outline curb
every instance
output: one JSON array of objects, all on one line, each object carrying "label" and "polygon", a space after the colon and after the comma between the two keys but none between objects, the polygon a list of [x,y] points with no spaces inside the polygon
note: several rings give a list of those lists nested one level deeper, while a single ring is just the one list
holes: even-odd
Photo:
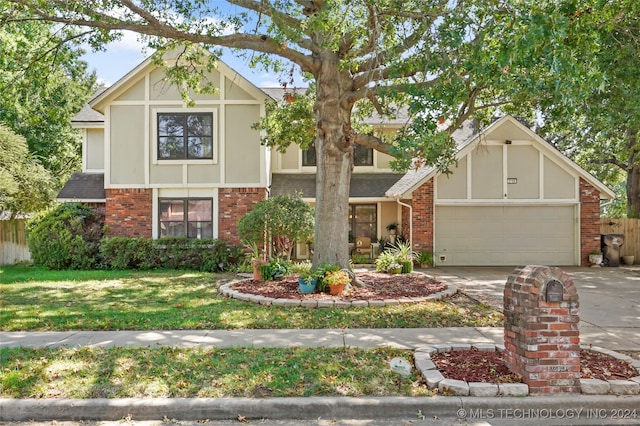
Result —
[{"label": "curb", "polygon": [[411,418],[421,417],[432,418],[527,420],[544,419],[592,419],[596,420],[617,419],[640,420],[640,396],[594,396],[556,395],[551,397],[487,397],[379,397],[352,398],[346,397],[309,397],[254,399],[243,398],[145,399],[104,399],[70,400],[0,399],[0,421],[68,421],[91,420],[114,421],[128,418],[137,421],[172,419],[189,420],[233,420],[240,415],[248,419],[310,419],[315,418],[338,419]]}]

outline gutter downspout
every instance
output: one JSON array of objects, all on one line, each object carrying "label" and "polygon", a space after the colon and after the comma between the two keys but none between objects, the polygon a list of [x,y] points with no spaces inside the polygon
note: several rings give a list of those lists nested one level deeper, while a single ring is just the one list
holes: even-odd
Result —
[{"label": "gutter downspout", "polygon": [[404,203],[400,201],[400,198],[396,198],[396,202],[400,205],[408,208],[409,210],[409,223],[410,227],[409,232],[409,241],[411,249],[413,250],[413,225],[412,210],[412,206],[408,204]]}]

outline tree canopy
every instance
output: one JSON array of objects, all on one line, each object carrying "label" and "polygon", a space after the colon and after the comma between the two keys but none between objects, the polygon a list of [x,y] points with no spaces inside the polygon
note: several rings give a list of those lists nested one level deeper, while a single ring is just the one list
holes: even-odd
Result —
[{"label": "tree canopy", "polygon": [[51,198],[51,177],[48,171],[29,155],[26,140],[13,132],[4,125],[0,124],[0,211],[8,211],[14,216],[25,213],[35,212],[47,206]]},{"label": "tree canopy", "polygon": [[[449,135],[469,118],[486,119],[498,108],[511,104],[535,105],[547,90],[562,93],[583,93],[603,78],[593,56],[576,56],[575,45],[593,47],[594,39],[582,27],[581,17],[590,3],[579,0],[552,2],[500,0],[238,0],[216,1],[182,0],[175,2],[108,0],[99,3],[29,0],[8,0],[19,10],[27,10],[48,21],[95,29],[87,38],[97,46],[126,29],[144,35],[161,63],[164,52],[177,49],[182,53],[176,63],[166,64],[169,77],[181,86],[212,90],[201,78],[214,63],[222,48],[232,48],[255,64],[285,75],[296,67],[313,82],[312,119],[318,162],[316,180],[316,225],[314,263],[331,262],[348,268],[348,205],[354,145],[363,145],[395,156],[398,168],[433,164],[445,169],[454,161],[455,146]],[[392,116],[403,106],[409,114],[408,127],[392,139],[382,139],[359,126],[359,117],[374,112],[382,117]],[[280,139],[272,141],[275,146],[290,141]]]},{"label": "tree canopy", "polygon": [[580,91],[573,91],[562,94],[572,102],[563,102],[558,92],[548,91],[549,101],[541,104],[539,110],[543,124],[539,130],[555,146],[612,187],[617,187],[622,180],[622,199],[627,199],[626,214],[630,217],[640,217],[640,149],[638,142],[640,119],[640,5],[636,1],[618,0],[614,2],[587,2],[580,15],[581,31],[589,35],[589,43],[572,45],[576,55],[589,61],[602,73],[601,85],[586,86]]},{"label": "tree canopy", "polygon": [[70,121],[95,91],[95,75],[87,73],[87,64],[79,59],[83,52],[75,43],[81,42],[83,33],[78,29],[37,19],[31,12],[18,10],[8,2],[0,1],[0,75],[0,121],[26,139],[31,156],[37,159],[53,178],[50,183],[52,190],[59,189],[73,171],[77,171],[81,163],[81,141],[78,132],[71,127]]}]

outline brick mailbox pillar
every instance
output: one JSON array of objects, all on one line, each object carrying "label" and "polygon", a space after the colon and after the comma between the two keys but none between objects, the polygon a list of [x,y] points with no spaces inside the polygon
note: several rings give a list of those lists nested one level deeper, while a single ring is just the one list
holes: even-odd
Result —
[{"label": "brick mailbox pillar", "polygon": [[505,362],[512,372],[520,374],[528,386],[530,394],[569,393],[580,393],[579,300],[573,280],[559,268],[555,267],[529,265],[517,267],[508,278],[504,291],[505,340]]}]

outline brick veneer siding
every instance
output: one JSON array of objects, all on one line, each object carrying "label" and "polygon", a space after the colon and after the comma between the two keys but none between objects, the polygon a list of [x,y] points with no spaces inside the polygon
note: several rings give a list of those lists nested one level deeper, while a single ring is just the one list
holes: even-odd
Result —
[{"label": "brick veneer siding", "polygon": [[600,216],[600,202],[599,191],[590,184],[581,178],[580,183],[580,239],[581,243],[580,266],[589,266],[589,262],[588,258],[589,254],[595,250],[600,251],[600,237],[601,233]]},{"label": "brick veneer siding", "polygon": [[106,189],[105,222],[108,228],[107,235],[110,237],[120,236],[125,237],[152,237],[152,207],[153,203],[152,196],[152,189],[130,188],[125,189]]},{"label": "brick veneer siding", "polygon": [[[410,203],[413,211],[413,243],[414,249],[419,250],[433,251],[434,208],[434,179],[432,178],[416,189],[413,193],[413,198]],[[409,231],[408,226],[403,226],[403,232],[408,236]],[[409,218],[404,222],[404,208],[403,210],[403,223],[408,223]]]},{"label": "brick veneer siding", "polygon": [[240,244],[241,242],[237,233],[237,226],[238,220],[249,212],[257,202],[267,198],[267,192],[266,188],[221,188],[219,192],[218,238],[226,241],[231,244]]},{"label": "brick veneer siding", "polygon": [[[579,300],[573,280],[559,268],[534,265],[518,266],[508,277],[504,291],[504,314],[505,318],[504,335],[505,350],[504,355],[505,363],[511,371],[522,376],[531,394],[570,393],[580,393]],[[562,300],[557,302],[547,301],[546,292],[550,282],[561,283]]]}]

